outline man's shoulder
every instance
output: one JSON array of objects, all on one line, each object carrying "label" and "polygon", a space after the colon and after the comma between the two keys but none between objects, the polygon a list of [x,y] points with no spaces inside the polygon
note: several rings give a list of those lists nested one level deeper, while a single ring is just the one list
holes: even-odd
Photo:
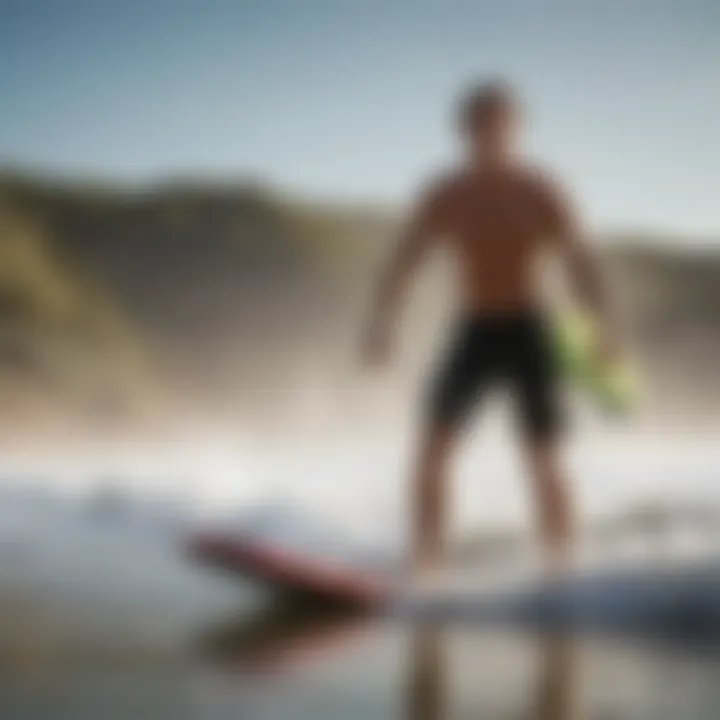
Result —
[{"label": "man's shoulder", "polygon": [[462,185],[464,181],[464,174],[462,170],[458,168],[451,167],[437,170],[427,175],[422,185],[422,194],[429,198],[440,199],[445,198],[457,191]]},{"label": "man's shoulder", "polygon": [[522,184],[529,193],[535,196],[551,202],[555,202],[567,196],[566,185],[561,179],[559,173],[546,164],[535,162],[528,162],[518,167],[518,173],[521,180]]},{"label": "man's shoulder", "polygon": [[517,174],[519,179],[531,189],[546,190],[557,186],[559,182],[557,173],[546,164],[534,161],[526,161],[517,166]]}]

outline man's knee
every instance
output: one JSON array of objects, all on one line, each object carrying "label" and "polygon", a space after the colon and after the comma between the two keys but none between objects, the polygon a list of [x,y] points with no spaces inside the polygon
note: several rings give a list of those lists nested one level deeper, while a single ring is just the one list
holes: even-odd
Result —
[{"label": "man's knee", "polygon": [[456,434],[454,426],[449,423],[431,423],[425,426],[421,434],[421,454],[427,462],[441,462],[445,460],[452,450],[454,446]]},{"label": "man's knee", "polygon": [[560,462],[561,449],[560,444],[555,434],[548,434],[541,433],[526,435],[524,441],[524,453],[528,461],[533,469],[544,469],[559,470]]}]

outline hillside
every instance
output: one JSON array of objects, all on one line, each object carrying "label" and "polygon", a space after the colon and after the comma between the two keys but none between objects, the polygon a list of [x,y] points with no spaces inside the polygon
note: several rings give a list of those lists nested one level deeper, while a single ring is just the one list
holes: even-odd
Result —
[{"label": "hillside", "polygon": [[637,354],[647,374],[651,409],[662,417],[682,425],[702,419],[716,423],[720,416],[720,295],[720,243],[692,246],[679,237],[673,244],[655,246],[629,238],[616,238],[607,254],[608,265],[622,300],[623,315],[635,341]]},{"label": "hillside", "polygon": [[[310,387],[340,385],[347,380],[358,314],[378,263],[386,253],[394,222],[391,213],[370,208],[334,207],[293,199],[252,184],[173,183],[129,192],[106,186],[77,186],[7,175],[0,179],[0,380],[14,391],[16,402],[4,406],[5,413],[59,411],[93,419],[132,420],[152,406],[165,404],[182,412],[223,412],[232,407],[247,422],[283,413]],[[699,390],[700,399],[720,408],[715,368],[720,357],[720,330],[716,321],[720,307],[720,254],[654,247],[625,238],[608,245],[609,263],[621,288],[626,314],[651,372],[684,398]],[[441,317],[444,303],[430,280],[411,314],[410,346],[429,343],[428,313]]]},{"label": "hillside", "polygon": [[[24,337],[7,339],[14,353],[28,354],[28,345],[41,343],[37,358],[23,360],[22,372],[39,385],[48,365],[54,365],[54,346],[61,341],[74,365],[127,364],[129,354],[136,366],[122,377],[105,372],[100,379],[105,394],[114,396],[117,413],[133,411],[131,400],[142,383],[180,408],[272,404],[268,387],[280,397],[287,393],[288,371],[292,358],[305,367],[319,349],[329,363],[335,335],[349,329],[347,316],[360,281],[378,253],[368,249],[368,241],[379,243],[388,220],[370,211],[325,209],[290,200],[253,185],[197,186],[181,183],[130,193],[103,187],[68,185],[7,176],[0,180],[0,249],[7,272],[0,280],[0,300],[5,328],[21,324]],[[6,257],[14,253],[23,248],[26,280],[18,282]],[[6,357],[0,375],[11,373],[14,386],[18,385],[17,374]]]}]

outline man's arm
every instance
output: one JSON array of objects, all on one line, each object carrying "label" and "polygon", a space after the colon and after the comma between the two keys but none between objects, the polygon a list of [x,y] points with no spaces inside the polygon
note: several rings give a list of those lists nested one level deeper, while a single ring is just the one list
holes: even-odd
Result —
[{"label": "man's arm", "polygon": [[383,362],[389,354],[390,337],[398,312],[401,298],[406,294],[411,280],[429,249],[438,238],[441,231],[439,219],[439,202],[437,192],[422,198],[408,220],[389,263],[382,274],[375,293],[371,308],[370,320],[366,328],[363,340],[363,353],[365,360],[371,363]]},{"label": "man's arm", "polygon": [[568,277],[574,295],[582,306],[595,318],[599,332],[599,353],[606,360],[612,360],[618,352],[618,336],[614,313],[602,265],[571,203],[557,191],[551,191],[549,199],[549,230]]}]

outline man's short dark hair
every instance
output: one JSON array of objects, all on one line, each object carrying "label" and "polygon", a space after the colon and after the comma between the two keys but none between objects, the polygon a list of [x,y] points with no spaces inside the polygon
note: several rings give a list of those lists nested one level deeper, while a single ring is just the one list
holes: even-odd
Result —
[{"label": "man's short dark hair", "polygon": [[459,104],[458,117],[461,123],[466,126],[481,123],[485,120],[497,114],[515,110],[519,104],[517,94],[510,84],[501,80],[492,80],[476,84],[466,91]]}]

